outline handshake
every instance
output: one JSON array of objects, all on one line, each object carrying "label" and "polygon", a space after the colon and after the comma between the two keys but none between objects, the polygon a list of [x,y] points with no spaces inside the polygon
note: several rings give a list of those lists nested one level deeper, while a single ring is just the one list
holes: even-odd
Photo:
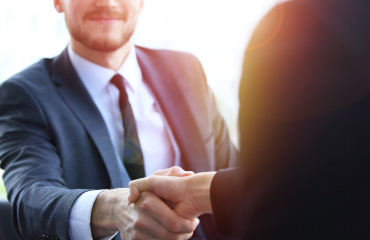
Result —
[{"label": "handshake", "polygon": [[211,172],[194,174],[192,171],[185,171],[181,168],[176,166],[171,168],[155,172],[151,176],[136,180],[130,182],[129,187],[130,189],[129,204],[135,203],[139,199],[142,192],[148,191],[153,193],[164,200],[168,206],[172,209],[181,217],[189,219],[194,219],[204,213],[211,213],[212,209],[210,197],[210,188],[212,179],[216,172]]},{"label": "handshake", "polygon": [[179,167],[174,167],[167,169],[155,172],[151,176],[130,182],[129,189],[125,188],[121,188],[104,191],[99,194],[94,204],[91,216],[91,230],[93,239],[105,238],[108,236],[112,236],[119,231],[122,239],[189,239],[192,235],[199,223],[198,216],[204,213],[211,213],[210,188],[212,180],[216,172],[211,172],[195,174],[192,171],[188,172]]}]

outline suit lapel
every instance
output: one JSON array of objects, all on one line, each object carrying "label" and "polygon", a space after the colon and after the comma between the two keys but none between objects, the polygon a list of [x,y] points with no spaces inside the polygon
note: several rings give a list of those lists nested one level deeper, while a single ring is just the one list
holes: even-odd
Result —
[{"label": "suit lapel", "polygon": [[113,188],[121,187],[122,183],[114,149],[110,139],[109,134],[104,121],[99,111],[71,64],[68,55],[66,48],[57,58],[53,59],[52,68],[52,80],[57,86],[57,90],[61,96],[85,128],[92,139],[101,155],[106,167],[112,183]]},{"label": "suit lapel", "polygon": [[180,149],[182,167],[187,170],[200,171],[205,171],[210,169],[210,165],[199,129],[188,105],[183,92],[177,83],[180,81],[188,81],[188,79],[182,79],[181,75],[172,72],[170,68],[141,48],[137,46],[136,51],[138,60],[143,76],[144,81],[148,84],[160,106],[172,131],[176,141]]}]

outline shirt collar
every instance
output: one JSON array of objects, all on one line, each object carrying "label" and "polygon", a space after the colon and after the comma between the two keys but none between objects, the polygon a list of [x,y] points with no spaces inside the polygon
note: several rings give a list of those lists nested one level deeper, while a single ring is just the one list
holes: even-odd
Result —
[{"label": "shirt collar", "polygon": [[118,73],[125,78],[129,87],[135,92],[138,88],[138,84],[142,81],[142,74],[137,60],[135,46],[131,45],[130,51],[126,59],[122,65],[117,72],[94,63],[83,58],[74,52],[70,44],[67,47],[70,60],[78,75],[90,94],[94,97],[100,95],[110,81],[113,76]]},{"label": "shirt collar", "polygon": [[125,61],[122,65],[118,70],[117,73],[124,77],[126,80],[128,84],[132,89],[134,92],[138,90],[138,86],[142,81],[142,73],[140,67],[138,63],[135,46],[131,44],[131,48],[129,53]]}]

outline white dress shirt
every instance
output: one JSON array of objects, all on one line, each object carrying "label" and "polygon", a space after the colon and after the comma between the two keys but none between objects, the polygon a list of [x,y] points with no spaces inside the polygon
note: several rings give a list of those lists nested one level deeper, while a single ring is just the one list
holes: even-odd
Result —
[{"label": "white dress shirt", "polygon": [[[171,131],[153,94],[143,80],[141,70],[137,61],[135,47],[132,45],[129,53],[125,61],[117,72],[103,67],[87,60],[76,54],[69,44],[68,51],[70,60],[77,73],[93,100],[102,115],[115,150],[119,166],[122,170],[124,167],[122,160],[124,132],[119,105],[119,90],[110,81],[115,74],[119,74],[125,78],[125,86],[135,119],[136,125],[144,159],[145,172],[147,176],[158,170],[164,169],[175,165],[179,165],[180,161],[180,157],[179,150]],[[69,233],[72,240],[91,240],[90,218],[93,205],[96,198],[102,190],[91,191],[86,192],[79,197],[73,205],[69,217]],[[113,235],[103,239],[113,239]]]}]

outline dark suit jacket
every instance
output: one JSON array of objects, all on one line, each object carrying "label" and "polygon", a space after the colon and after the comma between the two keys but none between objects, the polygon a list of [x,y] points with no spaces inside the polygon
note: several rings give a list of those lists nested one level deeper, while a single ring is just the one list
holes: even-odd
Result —
[{"label": "dark suit jacket", "polygon": [[[61,239],[69,239],[68,228],[68,215],[72,205],[78,196],[89,189],[104,189],[126,187],[130,180],[128,175],[123,177],[127,180],[122,181],[118,169],[112,144],[102,117],[72,66],[66,50],[56,58],[42,60],[4,82],[0,89],[0,153],[1,167],[5,169],[4,180],[12,207],[13,223],[19,235],[28,240],[35,239],[43,239],[43,235]],[[153,50],[137,47],[137,55],[144,79],[152,90],[162,109],[181,151],[181,162],[184,169],[198,172],[225,168],[236,164],[235,150],[229,139],[226,126],[218,113],[213,97],[206,83],[206,79],[199,61],[193,56],[188,54],[162,50]]]},{"label": "dark suit jacket", "polygon": [[220,171],[216,174],[211,187],[212,203],[218,229],[226,236],[245,239],[370,239],[370,74],[370,0],[298,0],[284,3],[274,8],[259,24],[245,53],[243,75],[240,90],[240,169]]}]

